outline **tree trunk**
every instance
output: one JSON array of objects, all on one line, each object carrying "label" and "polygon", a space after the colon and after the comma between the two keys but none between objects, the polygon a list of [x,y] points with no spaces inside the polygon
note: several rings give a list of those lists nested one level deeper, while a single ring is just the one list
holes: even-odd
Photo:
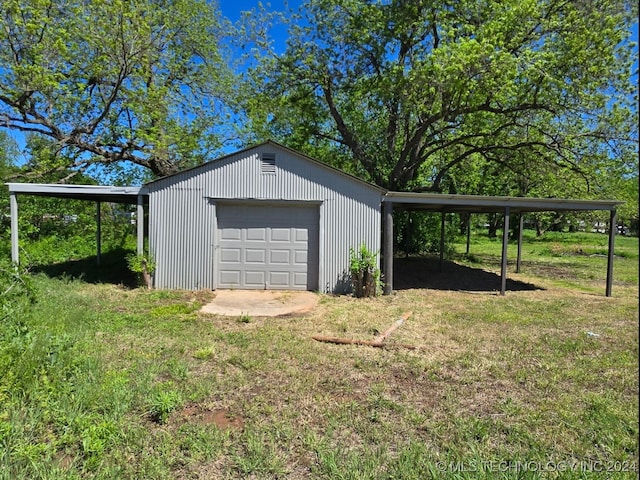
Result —
[{"label": "tree trunk", "polygon": [[459,229],[460,235],[466,236],[467,232],[467,228],[469,224],[471,215],[470,213],[463,213],[461,214],[460,215],[460,231]]},{"label": "tree trunk", "polygon": [[489,238],[496,238],[497,234],[497,231],[499,227],[499,218],[497,214],[490,214],[489,219],[489,229],[488,234]]},{"label": "tree trunk", "polygon": [[354,294],[357,298],[372,297],[376,295],[376,291],[375,272],[370,268],[360,270],[356,273],[352,273],[352,281],[354,290]]},{"label": "tree trunk", "polygon": [[153,287],[153,282],[152,277],[149,272],[146,260],[142,260],[142,277],[147,289],[152,289]]}]

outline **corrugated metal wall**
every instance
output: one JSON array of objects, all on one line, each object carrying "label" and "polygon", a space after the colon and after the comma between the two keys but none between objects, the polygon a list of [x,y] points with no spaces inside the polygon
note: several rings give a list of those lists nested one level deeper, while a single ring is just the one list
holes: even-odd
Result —
[{"label": "corrugated metal wall", "polygon": [[[349,261],[349,247],[357,248],[362,242],[375,252],[380,250],[381,216],[380,212],[381,192],[375,188],[309,160],[275,144],[268,143],[149,184],[150,220],[149,247],[157,262],[155,281],[157,288],[202,289],[215,288],[214,264],[216,200],[243,200],[320,202],[319,275],[319,290],[327,292],[344,290]],[[276,153],[276,173],[261,173],[260,153]]]}]

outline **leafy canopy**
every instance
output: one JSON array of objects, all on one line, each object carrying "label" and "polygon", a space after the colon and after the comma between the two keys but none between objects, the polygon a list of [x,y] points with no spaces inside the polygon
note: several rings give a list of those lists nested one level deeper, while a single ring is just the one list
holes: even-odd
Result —
[{"label": "leafy canopy", "polygon": [[450,190],[454,168],[464,173],[470,164],[493,163],[524,177],[530,167],[537,182],[540,171],[561,170],[584,180],[613,171],[636,172],[637,134],[631,70],[635,49],[629,40],[631,23],[638,17],[636,3],[617,0],[558,1],[554,0],[473,0],[439,1],[308,0],[293,21],[285,54],[265,56],[259,68],[252,70],[252,85],[259,94],[246,102],[255,137],[275,137],[333,163],[348,164],[347,169],[385,187],[402,190]]},{"label": "leafy canopy", "polygon": [[4,0],[0,9],[0,126],[46,137],[55,142],[61,152],[73,159],[73,165],[64,164],[60,167],[86,168],[95,161],[110,164],[128,161],[147,168],[157,175],[166,175],[202,160],[220,142],[215,127],[223,123],[224,109],[222,101],[232,82],[218,43],[224,31],[220,16],[212,3],[202,0],[141,0],[133,2],[122,0],[71,1],[59,0]]}]

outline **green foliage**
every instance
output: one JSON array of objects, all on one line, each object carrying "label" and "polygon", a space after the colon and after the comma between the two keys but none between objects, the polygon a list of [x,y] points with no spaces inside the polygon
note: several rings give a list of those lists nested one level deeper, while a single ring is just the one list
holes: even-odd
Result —
[{"label": "green foliage", "polygon": [[[440,253],[440,243],[441,215],[432,213],[416,211],[402,211],[394,213],[394,223],[396,234],[396,250],[407,255],[415,254],[419,255]],[[460,216],[448,214],[446,218],[445,227],[445,257],[449,258],[453,252],[451,245],[456,239],[459,234]]]},{"label": "green foliage", "polygon": [[127,264],[130,270],[138,275],[140,281],[144,282],[147,288],[152,288],[152,277],[156,267],[155,259],[151,255],[133,254],[133,253],[127,256]]},{"label": "green foliage", "polygon": [[15,168],[15,163],[18,156],[18,148],[14,140],[4,130],[0,130],[0,179],[6,179]]},{"label": "green foliage", "polygon": [[165,424],[169,418],[170,414],[181,406],[183,401],[180,392],[175,390],[160,390],[153,395],[150,404],[149,414],[153,420],[161,424]]},{"label": "green foliage", "polygon": [[151,256],[147,255],[135,254],[130,254],[127,258],[127,263],[132,272],[140,274],[144,272],[148,272],[149,274],[153,274],[155,270],[156,266],[155,260]]},{"label": "green foliage", "polygon": [[[568,177],[571,185],[605,183],[607,176],[627,171],[637,161],[636,88],[631,74],[636,56],[630,26],[637,18],[637,4],[606,0],[557,3],[525,1],[466,0],[454,3],[402,2],[368,2],[357,0],[306,1],[297,13],[291,12],[290,37],[284,55],[265,55],[249,80],[256,93],[246,105],[255,134],[274,137],[342,168],[390,189],[447,191],[453,193],[477,193],[493,180],[480,172],[487,163],[502,171],[508,182],[496,182],[496,187],[505,194],[515,185],[559,178],[554,184],[563,192]],[[479,189],[463,188],[468,168]]]},{"label": "green foliage", "polygon": [[215,125],[225,125],[226,108],[223,101],[233,83],[217,42],[231,30],[221,18],[215,4],[202,0],[187,0],[169,3],[157,0],[102,2],[74,2],[30,0],[6,0],[0,18],[0,112],[5,127],[52,138],[67,159],[65,167],[86,168],[91,164],[129,162],[150,169],[155,175],[167,175],[187,166],[200,163],[210,150],[220,145]]},{"label": "green foliage", "polygon": [[209,360],[213,358],[215,358],[216,352],[215,347],[211,346],[212,347],[208,347],[200,349],[194,352],[193,357],[199,360]]},{"label": "green foliage", "polygon": [[27,269],[10,263],[5,259],[0,262],[0,324],[4,329],[8,324],[15,325],[21,323],[23,318],[28,312],[31,306],[35,301],[36,297],[33,285]]},{"label": "green foliage", "polygon": [[350,247],[350,264],[349,268],[351,276],[353,290],[356,297],[368,297],[375,296],[381,292],[381,278],[380,271],[378,267],[378,253],[370,252],[364,243],[356,250]]}]

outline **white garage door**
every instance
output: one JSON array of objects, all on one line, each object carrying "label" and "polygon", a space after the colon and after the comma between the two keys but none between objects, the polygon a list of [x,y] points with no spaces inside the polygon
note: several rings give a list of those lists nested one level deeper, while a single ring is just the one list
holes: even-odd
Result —
[{"label": "white garage door", "polygon": [[318,226],[319,220],[317,207],[249,206],[231,205],[218,205],[217,211],[218,231],[217,239],[218,255],[217,276],[219,288],[314,290],[318,288]]}]

